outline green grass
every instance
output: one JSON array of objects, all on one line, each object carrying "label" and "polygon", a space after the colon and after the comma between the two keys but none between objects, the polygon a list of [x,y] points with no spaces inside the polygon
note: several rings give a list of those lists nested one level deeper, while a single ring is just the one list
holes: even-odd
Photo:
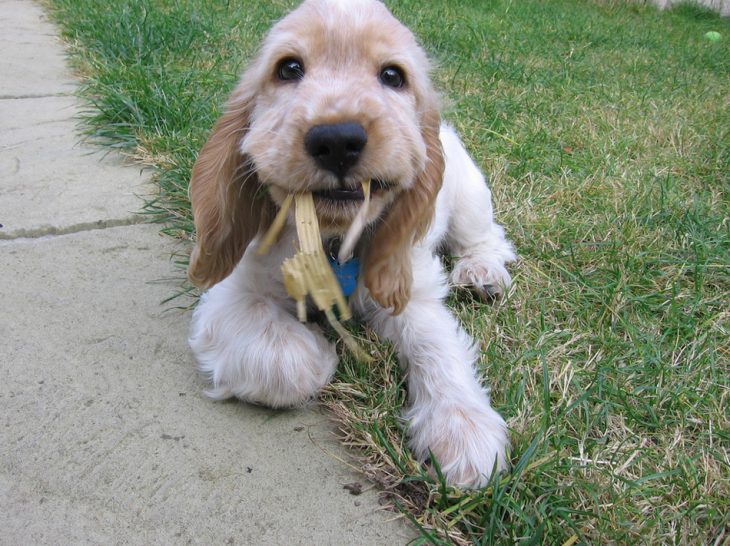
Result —
[{"label": "green grass", "polygon": [[[448,100],[446,117],[458,128],[472,154],[490,176],[498,216],[518,249],[522,260],[512,268],[515,284],[507,299],[495,308],[478,303],[467,293],[455,293],[448,302],[483,346],[481,365],[492,387],[493,404],[508,419],[513,439],[512,472],[480,492],[450,489],[416,465],[405,448],[399,412],[406,395],[393,351],[363,330],[380,359],[365,367],[344,357],[337,377],[321,398],[342,423],[344,441],[361,451],[363,469],[422,530],[421,542],[495,544],[631,543],[727,544],[730,539],[730,178],[730,21],[690,5],[662,13],[645,5],[606,0],[597,2],[477,0],[454,2],[395,0],[388,2],[393,12],[413,29],[437,61],[436,81]],[[293,4],[289,0],[266,3],[155,0],[100,3],[90,0],[48,0],[84,81],[88,136],[154,166],[160,192],[145,208],[168,234],[188,240],[192,233],[187,187],[191,166],[240,70],[269,25]],[[709,29],[723,33],[716,44],[702,38]]]}]

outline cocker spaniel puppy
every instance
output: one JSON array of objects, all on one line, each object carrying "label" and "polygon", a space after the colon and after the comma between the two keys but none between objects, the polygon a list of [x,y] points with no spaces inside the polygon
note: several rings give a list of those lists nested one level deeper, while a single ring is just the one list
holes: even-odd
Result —
[{"label": "cocker spaniel puppy", "polygon": [[354,250],[362,265],[355,291],[348,300],[353,313],[394,344],[407,377],[409,446],[422,461],[433,453],[449,483],[470,487],[484,486],[493,471],[505,469],[508,439],[505,421],[491,408],[488,394],[475,373],[479,349],[443,303],[449,282],[436,250],[446,247],[456,259],[450,278],[451,284],[470,285],[485,297],[499,296],[511,283],[504,264],[516,258],[513,249],[493,217],[490,190],[453,130],[440,122],[438,98],[429,79],[429,61],[411,33],[378,0],[307,0],[272,28],[259,52],[241,78],[194,167],[190,189],[197,234],[189,271],[190,280],[206,290],[194,314],[190,344],[200,367],[212,382],[211,396],[218,399],[232,397],[272,407],[292,407],[312,399],[331,378],[339,361],[334,347],[317,325],[297,321],[294,301],[286,294],[280,269],[283,260],[297,252],[292,214],[273,248],[263,256],[254,251],[284,198],[291,193],[312,191],[325,248],[335,248],[363,203],[362,180],[373,180],[367,227]]}]

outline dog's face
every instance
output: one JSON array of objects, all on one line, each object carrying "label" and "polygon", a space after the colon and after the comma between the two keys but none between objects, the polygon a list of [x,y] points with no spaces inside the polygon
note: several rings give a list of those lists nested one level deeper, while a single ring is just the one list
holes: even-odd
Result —
[{"label": "dog's face", "polygon": [[371,220],[375,219],[399,192],[412,186],[426,162],[426,146],[420,132],[419,106],[423,103],[421,92],[429,84],[421,80],[427,72],[428,61],[409,32],[378,1],[307,1],[276,25],[266,39],[253,70],[259,85],[251,110],[248,130],[241,142],[241,153],[251,158],[260,182],[268,188],[273,199],[279,203],[290,192],[313,191],[322,231],[343,231],[349,226],[363,198],[361,182],[370,178],[373,182]]},{"label": "dog's face", "polygon": [[279,206],[288,193],[312,191],[323,236],[346,232],[363,201],[362,181],[371,180],[372,196],[369,223],[385,215],[372,240],[378,252],[369,252],[365,282],[380,303],[400,309],[407,302],[411,272],[406,250],[424,231],[430,221],[443,172],[443,160],[439,137],[438,100],[430,82],[428,59],[408,30],[378,0],[307,0],[272,28],[256,57],[242,77],[194,169],[190,190],[199,241],[191,262],[190,277],[205,287],[228,275],[252,237],[267,223],[265,202],[256,205],[255,199],[270,199]]}]

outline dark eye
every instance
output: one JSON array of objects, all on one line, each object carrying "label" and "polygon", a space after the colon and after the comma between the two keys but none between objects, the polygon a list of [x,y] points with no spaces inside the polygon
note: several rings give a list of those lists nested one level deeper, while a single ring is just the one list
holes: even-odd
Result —
[{"label": "dark eye", "polygon": [[282,81],[292,81],[301,80],[304,75],[304,69],[303,64],[298,59],[288,58],[279,62],[277,69],[277,77]]},{"label": "dark eye", "polygon": [[405,84],[405,77],[403,71],[399,67],[393,66],[389,66],[382,69],[379,78],[382,84],[394,88],[402,88]]}]

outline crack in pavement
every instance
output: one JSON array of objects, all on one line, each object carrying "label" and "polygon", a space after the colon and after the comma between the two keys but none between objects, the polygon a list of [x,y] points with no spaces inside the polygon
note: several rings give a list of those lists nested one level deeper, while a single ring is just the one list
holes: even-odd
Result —
[{"label": "crack in pavement", "polygon": [[44,237],[52,237],[104,229],[141,224],[148,222],[142,215],[135,215],[126,218],[106,219],[89,222],[78,223],[60,227],[48,225],[25,229],[25,228],[5,233],[1,230],[5,229],[0,224],[0,244],[6,241],[14,241],[26,239],[36,239]]},{"label": "crack in pavement", "polygon": [[10,100],[33,99],[38,99],[58,97],[75,97],[74,93],[64,92],[56,92],[58,93],[36,94],[10,95],[0,95],[0,100]]}]

